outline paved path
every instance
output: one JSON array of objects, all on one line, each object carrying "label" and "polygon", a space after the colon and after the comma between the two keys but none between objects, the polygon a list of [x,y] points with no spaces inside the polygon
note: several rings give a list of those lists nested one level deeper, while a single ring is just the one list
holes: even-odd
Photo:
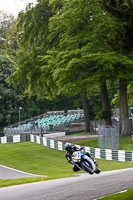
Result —
[{"label": "paved path", "polygon": [[30,177],[28,178],[33,177],[39,177],[42,175],[36,175],[29,173],[14,169],[3,165],[0,165],[0,179],[12,179],[21,178],[25,178]]},{"label": "paved path", "polygon": [[4,188],[0,188],[0,200],[55,200],[92,200],[114,193],[120,192],[129,188],[133,188],[133,169],[124,169],[122,170],[116,170],[107,172],[103,172],[99,174],[95,175],[84,174],[79,177],[75,177],[53,180],[45,181],[41,182],[26,184],[15,186],[8,187]]},{"label": "paved path", "polygon": [[72,142],[77,141],[91,139],[92,138],[96,138],[99,136],[97,135],[90,135],[84,134],[86,135],[74,135],[70,136],[58,137],[53,138],[57,140],[59,141],[70,142]]}]

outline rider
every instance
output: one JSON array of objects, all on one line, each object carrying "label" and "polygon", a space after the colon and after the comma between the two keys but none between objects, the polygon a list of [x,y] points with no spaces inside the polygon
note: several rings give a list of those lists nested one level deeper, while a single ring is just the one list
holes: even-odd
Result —
[{"label": "rider", "polygon": [[[73,163],[72,160],[72,156],[73,152],[77,151],[81,151],[83,148],[84,147],[79,148],[75,146],[70,145],[72,144],[66,143],[65,146],[66,153],[65,156],[68,162],[72,164]],[[80,170],[76,165],[75,166],[74,164],[73,171],[76,172]],[[89,153],[87,152],[84,153],[84,154],[91,158],[92,159],[93,159]]]}]

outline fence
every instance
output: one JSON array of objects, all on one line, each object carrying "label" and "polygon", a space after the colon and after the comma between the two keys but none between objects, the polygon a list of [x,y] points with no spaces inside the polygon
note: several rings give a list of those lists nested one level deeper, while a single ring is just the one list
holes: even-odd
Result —
[{"label": "fence", "polygon": [[99,126],[98,137],[98,147],[104,149],[116,149],[118,150],[120,146],[119,145],[119,127],[117,126],[105,126],[101,125],[103,126]]},{"label": "fence", "polygon": [[98,134],[98,129],[99,125],[104,125],[104,120],[90,120],[90,130],[91,134]]},{"label": "fence", "polygon": [[8,136],[0,137],[0,143],[4,143],[2,144],[7,143],[12,143],[23,142],[30,141],[30,135],[15,135],[13,136]]}]

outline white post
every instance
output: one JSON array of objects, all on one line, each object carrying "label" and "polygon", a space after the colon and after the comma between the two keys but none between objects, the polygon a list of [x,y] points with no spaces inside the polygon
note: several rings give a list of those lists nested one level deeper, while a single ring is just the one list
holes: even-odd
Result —
[{"label": "white post", "polygon": [[20,113],[21,114],[20,111],[21,109],[22,111],[22,107],[19,107],[19,124],[20,126],[20,121],[21,117]]}]

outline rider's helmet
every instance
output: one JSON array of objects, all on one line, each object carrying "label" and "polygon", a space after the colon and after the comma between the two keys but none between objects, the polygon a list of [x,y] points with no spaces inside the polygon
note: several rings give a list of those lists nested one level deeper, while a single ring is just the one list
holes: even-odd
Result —
[{"label": "rider's helmet", "polygon": [[65,150],[68,151],[68,152],[72,150],[72,145],[68,143],[66,143],[65,146]]}]

